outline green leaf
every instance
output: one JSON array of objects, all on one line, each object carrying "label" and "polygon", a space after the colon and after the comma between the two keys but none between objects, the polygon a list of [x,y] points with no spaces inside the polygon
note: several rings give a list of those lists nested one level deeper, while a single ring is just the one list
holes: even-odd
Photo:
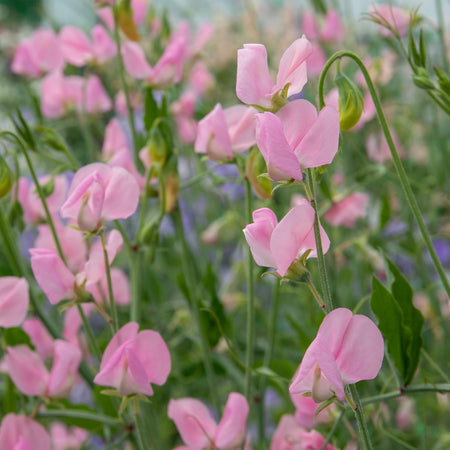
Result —
[{"label": "green leaf", "polygon": [[155,120],[158,116],[159,109],[156,101],[153,96],[153,90],[149,87],[145,89],[144,112],[144,121],[145,131],[149,132]]},{"label": "green leaf", "polygon": [[418,309],[414,307],[412,300],[413,296],[413,291],[407,280],[393,263],[386,258],[385,262],[388,279],[391,285],[391,292],[386,288],[374,277],[373,282],[373,290],[371,300],[371,306],[379,321],[379,327],[387,343],[388,351],[392,358],[396,367],[400,374],[405,386],[412,381],[420,359],[420,351],[423,344],[421,333],[424,322],[424,318]]},{"label": "green leaf", "polygon": [[403,315],[400,307],[391,293],[374,277],[372,283],[372,294],[370,302],[372,309],[379,321],[378,326],[384,338],[387,342],[388,353],[390,354],[399,373],[403,380],[405,379],[406,369],[407,364],[405,351],[410,337],[407,329],[402,325],[403,319]]},{"label": "green leaf", "polygon": [[31,347],[31,342],[29,336],[21,328],[15,327],[13,328],[7,328],[3,329],[3,336],[7,346],[13,346],[25,344]]},{"label": "green leaf", "polygon": [[411,331],[411,337],[406,350],[408,363],[406,368],[405,383],[406,385],[411,382],[417,367],[419,361],[421,348],[423,344],[423,340],[421,334],[422,328],[424,324],[424,318],[420,311],[413,305],[413,291],[410,285],[404,276],[400,272],[396,266],[390,260],[386,259],[389,271],[394,280],[391,286],[392,294],[402,310],[404,319],[404,323]]}]

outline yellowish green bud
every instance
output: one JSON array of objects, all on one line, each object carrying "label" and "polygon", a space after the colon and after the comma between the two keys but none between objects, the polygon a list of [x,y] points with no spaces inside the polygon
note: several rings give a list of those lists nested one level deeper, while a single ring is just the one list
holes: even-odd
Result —
[{"label": "yellowish green bud", "polygon": [[249,152],[246,162],[246,175],[251,185],[256,196],[261,199],[268,199],[273,196],[271,183],[269,179],[261,175],[267,172],[266,164],[263,157],[258,148],[254,147]]},{"label": "yellowish green bud", "polygon": [[341,130],[349,130],[357,124],[360,118],[364,108],[364,104],[362,96],[356,84],[345,75],[339,72],[336,76],[334,80],[339,92],[339,110],[340,126]]},{"label": "yellowish green bud", "polygon": [[0,154],[0,198],[4,198],[10,191],[14,183],[14,176],[9,166],[4,158]]}]

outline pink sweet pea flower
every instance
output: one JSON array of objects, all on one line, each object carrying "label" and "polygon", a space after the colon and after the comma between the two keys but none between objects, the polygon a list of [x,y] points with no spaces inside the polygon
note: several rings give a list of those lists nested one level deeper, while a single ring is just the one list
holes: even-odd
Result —
[{"label": "pink sweet pea flower", "polygon": [[339,113],[335,108],[326,106],[318,114],[314,106],[308,101],[301,99],[288,103],[275,114],[268,112],[257,115],[256,138],[258,146],[266,162],[269,175],[275,181],[290,179],[302,180],[302,169],[307,168],[318,167],[331,163],[338,150],[339,138]]},{"label": "pink sweet pea flower", "polygon": [[319,329],[316,337],[306,351],[302,361],[294,376],[289,389],[291,394],[311,393],[313,400],[319,403],[335,396],[340,402],[345,399],[344,385],[375,378],[380,370],[384,353],[384,342],[381,334],[377,327],[368,317],[361,315],[353,315],[351,311],[345,308],[338,308],[326,315]]},{"label": "pink sweet pea flower", "polygon": [[[325,442],[325,438],[321,434],[314,430],[309,432],[303,429],[296,421],[292,415],[285,414],[281,418],[276,430],[275,431],[270,446],[270,450],[320,450]],[[327,444],[324,448],[327,450],[336,450],[331,444]]]},{"label": "pink sweet pea flower", "polygon": [[[115,108],[115,112],[120,116],[126,116],[128,112],[127,110],[126,101],[125,95],[123,91],[119,91],[116,96],[114,102]],[[142,107],[142,100],[139,94],[135,92],[130,92],[129,96],[131,107],[134,110],[138,109]]]},{"label": "pink sweet pea flower", "polygon": [[55,398],[65,397],[69,395],[75,381],[75,375],[81,360],[81,352],[77,347],[66,341],[60,340],[55,340],[54,344],[53,365],[49,373],[43,361],[38,354],[25,345],[20,345],[12,347],[7,347],[6,354],[4,360],[4,368],[19,391],[26,395],[33,396],[45,396]]},{"label": "pink sweet pea flower", "polygon": [[301,29],[308,39],[315,40],[320,40],[326,42],[340,41],[343,37],[344,31],[337,11],[330,9],[327,13],[321,27],[317,26],[319,25],[315,15],[310,11],[303,12],[301,23]]},{"label": "pink sweet pea flower", "polygon": [[84,100],[77,105],[77,110],[82,113],[94,114],[106,112],[112,109],[112,102],[102,84],[100,80],[96,75],[92,75],[87,80],[83,89],[81,97]]},{"label": "pink sweet pea flower", "polygon": [[[36,191],[35,185],[26,178],[22,177],[18,180],[17,199],[21,204],[23,211],[23,218],[26,224],[31,224],[46,220],[46,216],[44,208],[40,199]],[[65,176],[59,175],[53,177],[46,175],[38,179],[39,184],[41,187],[53,180],[53,192],[45,198],[50,213],[53,217],[62,204],[66,195],[67,189],[67,181]]]},{"label": "pink sweet pea flower", "polygon": [[46,360],[52,356],[54,352],[54,340],[40,320],[36,318],[29,318],[24,321],[23,325],[23,329],[30,337],[31,342],[35,348],[38,354],[42,360]]},{"label": "pink sweet pea flower", "polygon": [[75,427],[67,427],[61,423],[53,422],[50,426],[50,434],[53,447],[51,448],[54,450],[74,450],[82,448],[83,444],[87,439],[89,435],[87,431],[81,428]]},{"label": "pink sweet pea flower", "polygon": [[51,450],[52,448],[50,438],[46,430],[42,425],[28,417],[11,413],[10,413],[3,417],[0,428],[0,448],[7,450]]},{"label": "pink sweet pea flower", "polygon": [[247,401],[241,394],[232,392],[228,398],[222,418],[218,426],[212,417],[207,407],[201,402],[192,398],[184,398],[176,400],[170,400],[168,408],[168,417],[173,420],[186,446],[181,448],[196,450],[202,448],[213,448],[219,450],[237,450],[241,448],[244,443],[247,417],[249,409]]},{"label": "pink sweet pea flower", "polygon": [[231,159],[234,153],[243,152],[255,144],[255,125],[254,118],[257,112],[254,108],[237,105],[224,109],[218,103],[213,110],[198,123],[198,132],[195,144],[195,152],[200,153],[207,154],[211,160],[216,161]]},{"label": "pink sweet pea flower", "polygon": [[197,97],[203,96],[208,89],[214,84],[214,78],[210,71],[206,67],[200,60],[194,66],[191,71],[189,79],[189,84]]},{"label": "pink sweet pea flower", "polygon": [[370,13],[377,21],[381,22],[380,33],[385,37],[392,37],[392,33],[391,29],[401,37],[405,37],[408,32],[411,16],[409,11],[391,5],[383,4],[372,5]]},{"label": "pink sweet pea flower", "polygon": [[[315,215],[314,210],[306,199],[302,199],[299,204],[290,210],[278,224],[274,214],[269,208],[262,208],[253,212],[254,223],[247,225],[243,231],[256,263],[264,267],[273,267],[277,269],[277,273],[284,277],[292,263],[310,249],[309,257],[317,257],[314,233],[314,225]],[[330,242],[323,228],[320,226],[323,253],[327,253]]]},{"label": "pink sweet pea flower", "polygon": [[153,390],[150,383],[160,385],[164,384],[171,370],[171,360],[169,351],[164,341],[158,332],[150,330],[144,330],[138,333],[139,325],[135,322],[130,322],[122,327],[114,336],[106,348],[101,361],[100,370],[94,380],[97,385],[115,387],[122,396],[137,394],[153,395]]},{"label": "pink sweet pea flower", "polygon": [[49,119],[55,119],[64,116],[69,110],[74,109],[82,102],[83,82],[83,78],[76,76],[65,77],[60,71],[54,71],[46,76],[42,81],[41,86],[41,109],[43,116]]},{"label": "pink sweet pea flower", "polygon": [[66,201],[61,208],[61,216],[75,220],[82,231],[95,231],[107,221],[127,218],[135,212],[139,202],[139,187],[133,176],[122,167],[113,167],[100,163],[93,163],[82,168],[75,174]]},{"label": "pink sweet pea flower", "polygon": [[75,287],[76,278],[66,266],[56,251],[39,248],[33,248],[29,250],[31,257],[31,265],[34,276],[37,282],[49,300],[51,304],[55,304],[63,300],[76,300]]},{"label": "pink sweet pea flower", "polygon": [[[392,157],[384,134],[381,131],[376,134],[373,133],[368,136],[366,143],[366,149],[368,157],[371,161],[380,164],[390,160]],[[405,152],[395,132],[391,130],[391,134],[393,141],[398,153],[400,158],[405,157]]]},{"label": "pink sweet pea flower", "polygon": [[305,62],[312,51],[311,43],[304,37],[293,42],[284,53],[280,61],[278,71],[276,84],[274,84],[269,73],[266,48],[260,44],[245,44],[243,49],[238,50],[236,92],[238,98],[244,103],[251,105],[258,105],[264,108],[272,108],[272,97],[288,85],[287,97],[300,92],[307,81],[306,66]]},{"label": "pink sweet pea flower", "polygon": [[100,25],[95,25],[91,32],[92,41],[87,37],[83,31],[73,26],[66,26],[61,29],[59,36],[60,45],[65,60],[72,65],[80,67],[93,63],[102,64],[116,55],[116,46],[106,30]]},{"label": "pink sweet pea flower", "polygon": [[295,415],[295,419],[298,425],[306,429],[310,429],[320,424],[330,422],[331,419],[330,414],[331,410],[335,410],[336,408],[334,404],[331,405],[323,410],[314,418],[315,412],[319,404],[314,401],[311,397],[305,397],[298,394],[292,394],[291,399],[295,406],[296,410]]},{"label": "pink sweet pea flower", "polygon": [[197,94],[190,90],[183,93],[178,100],[172,103],[170,109],[173,114],[177,126],[178,134],[181,140],[182,141],[189,144],[194,142],[197,134],[197,123],[194,119],[195,107],[197,100]]},{"label": "pink sweet pea flower", "polygon": [[21,325],[24,320],[28,310],[29,300],[28,284],[25,278],[21,278],[12,276],[7,276],[5,277],[0,277],[0,327],[6,328],[17,327]]},{"label": "pink sweet pea flower", "polygon": [[12,64],[11,69],[13,73],[34,77],[39,77],[48,72],[56,70],[63,70],[64,62],[57,36],[52,30],[42,29],[38,29],[33,33],[31,37],[21,42],[15,53]]},{"label": "pink sweet pea flower", "polygon": [[362,218],[366,216],[369,199],[368,195],[360,192],[356,192],[349,195],[340,201],[333,204],[332,206],[324,215],[325,220],[334,226],[344,226],[347,228],[353,228],[358,218]]}]

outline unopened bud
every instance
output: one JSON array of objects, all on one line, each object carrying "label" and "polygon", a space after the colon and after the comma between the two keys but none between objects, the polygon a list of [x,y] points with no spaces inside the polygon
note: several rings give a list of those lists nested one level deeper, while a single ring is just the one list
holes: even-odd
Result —
[{"label": "unopened bud", "polygon": [[14,183],[14,177],[12,172],[9,166],[4,158],[0,154],[0,198],[4,198],[10,191]]},{"label": "unopened bud", "polygon": [[357,124],[360,118],[364,108],[364,104],[362,96],[356,84],[345,75],[339,72],[336,76],[334,80],[339,92],[339,110],[340,126],[341,130],[349,130]]},{"label": "unopened bud", "polygon": [[168,148],[167,143],[161,131],[158,126],[154,126],[150,131],[148,140],[146,146],[149,157],[150,162],[154,170],[158,173],[165,166],[168,156]]},{"label": "unopened bud", "polygon": [[261,199],[268,199],[273,196],[271,183],[269,179],[261,175],[267,172],[266,164],[263,157],[258,148],[254,147],[249,153],[246,162],[246,175],[251,185],[256,196]]},{"label": "unopened bud", "polygon": [[166,178],[164,182],[165,188],[165,213],[171,212],[174,208],[177,202],[179,189],[179,183],[177,175],[174,173],[170,173]]},{"label": "unopened bud", "polygon": [[422,68],[419,68],[417,74],[413,75],[413,80],[414,84],[420,88],[430,90],[434,90],[435,86],[433,82],[429,79],[429,75],[426,69]]}]

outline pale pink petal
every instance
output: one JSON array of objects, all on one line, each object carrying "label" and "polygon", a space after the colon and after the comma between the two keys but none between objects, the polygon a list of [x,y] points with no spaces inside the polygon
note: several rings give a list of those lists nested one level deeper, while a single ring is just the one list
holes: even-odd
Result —
[{"label": "pale pink petal", "polygon": [[314,15],[311,11],[306,11],[302,14],[301,23],[301,27],[302,33],[304,33],[308,39],[314,40],[318,38],[318,32],[316,27],[316,23]]},{"label": "pale pink petal", "polygon": [[339,41],[343,38],[345,33],[340,19],[337,11],[333,9],[329,9],[327,12],[323,29],[321,32],[321,39],[324,41],[328,41],[332,42]]},{"label": "pale pink petal", "polygon": [[145,56],[144,52],[142,48],[138,43],[134,42],[127,42],[122,45],[122,54],[125,68],[131,76],[137,79],[145,79],[149,77],[152,73],[152,68],[148,63]]},{"label": "pale pink petal", "polygon": [[96,12],[97,16],[101,19],[108,29],[112,31],[114,28],[114,18],[113,13],[111,8],[107,6],[108,7],[103,7],[96,10]]},{"label": "pale pink petal", "polygon": [[236,448],[243,444],[245,437],[246,423],[249,410],[248,402],[242,394],[231,392],[228,398],[221,421],[219,423],[216,431],[214,440],[215,444],[218,448]]},{"label": "pale pink petal", "polygon": [[7,347],[6,354],[4,360],[7,372],[13,382],[20,392],[26,395],[32,396],[37,395],[44,395],[48,381],[49,374],[45,366],[39,356],[26,345],[20,345],[12,347]]},{"label": "pale pink petal", "polygon": [[99,373],[98,373],[94,379],[94,383],[103,386],[113,387],[120,390],[128,371],[128,365],[126,348],[131,344],[132,340],[126,341],[113,352],[108,359],[105,359],[105,354],[103,355]]},{"label": "pale pink petal", "polygon": [[81,112],[85,111],[86,113],[93,114],[97,113],[106,112],[112,109],[112,102],[102,84],[100,80],[96,75],[93,75],[88,78],[85,88],[84,103],[84,109],[82,105],[78,105],[78,107]]},{"label": "pale pink petal", "polygon": [[29,307],[29,299],[28,284],[25,278],[9,276],[5,277],[0,277],[0,327],[7,328],[20,326],[24,320]]},{"label": "pale pink petal", "polygon": [[209,158],[215,161],[227,160],[233,156],[230,137],[228,131],[224,112],[220,104],[217,104],[212,111],[201,120],[198,124],[198,132],[195,144],[195,152],[208,154]]},{"label": "pale pink petal", "polygon": [[11,71],[16,74],[24,75],[29,76],[35,78],[40,76],[41,72],[40,68],[34,61],[32,54],[33,49],[31,48],[30,39],[21,42],[17,48],[14,55],[11,67]]},{"label": "pale pink petal", "polygon": [[75,299],[74,290],[75,277],[65,265],[61,259],[55,251],[35,248],[30,250],[32,271],[37,282],[51,303],[55,304],[64,299]]},{"label": "pale pink petal", "polygon": [[284,88],[288,83],[290,84],[287,92],[287,96],[299,93],[307,81],[307,71],[306,60],[312,52],[312,45],[304,36],[303,37],[293,42],[284,53],[280,61],[276,85],[271,92],[276,91]]},{"label": "pale pink petal", "polygon": [[119,348],[126,342],[135,339],[138,333],[139,325],[135,322],[129,322],[120,328],[119,330],[110,341],[103,354],[100,366],[100,370],[102,370],[117,350]]},{"label": "pale pink petal", "polygon": [[105,135],[102,148],[102,155],[106,158],[110,158],[116,151],[129,148],[128,140],[124,132],[117,119],[113,118],[106,127],[105,131]]},{"label": "pale pink petal", "polygon": [[82,358],[82,354],[79,348],[68,342],[57,339],[54,343],[54,356],[53,363],[49,378],[47,389],[47,394],[51,397],[57,398],[69,395],[75,381],[75,376]]},{"label": "pale pink petal", "polygon": [[66,61],[75,66],[83,66],[90,62],[93,58],[93,51],[91,43],[86,35],[79,29],[73,26],[66,26],[61,29],[59,36],[59,40],[63,56]]},{"label": "pale pink petal", "polygon": [[105,28],[100,25],[95,25],[91,32],[92,38],[92,50],[95,57],[96,62],[102,64],[112,58],[116,55],[116,46],[114,42],[108,33]]},{"label": "pale pink petal", "polygon": [[133,343],[132,348],[144,368],[148,378],[149,382],[159,385],[163,385],[166,381],[171,369],[171,357],[167,346],[160,334],[158,332],[151,330],[142,330],[137,336]]},{"label": "pale pink petal", "polygon": [[270,241],[272,233],[278,222],[276,217],[272,210],[264,208],[253,211],[253,217],[254,223],[247,225],[243,231],[247,242],[251,250],[253,258],[258,265],[265,267],[276,267],[276,264],[270,249]]},{"label": "pale pink petal", "polygon": [[10,413],[3,417],[0,428],[0,448],[7,450],[51,450],[52,448],[50,438],[47,432],[43,426],[37,422],[26,416],[18,415]]},{"label": "pale pink petal", "polygon": [[200,449],[209,447],[213,441],[217,426],[215,422],[212,418],[208,409],[203,403],[195,399],[186,398],[175,400],[171,399],[168,406],[168,417],[173,420],[184,442],[189,448]]},{"label": "pale pink petal", "polygon": [[137,394],[139,393],[151,396],[154,394],[147,374],[140,360],[131,348],[127,348],[126,350],[128,369],[118,389],[120,394],[123,395]]},{"label": "pale pink petal", "polygon": [[308,132],[299,144],[294,151],[302,167],[306,168],[317,167],[331,163],[338,150],[339,142],[339,133],[340,127],[338,111],[334,108],[325,106],[320,112],[317,119]]},{"label": "pale pink petal", "polygon": [[260,44],[244,44],[244,48],[238,50],[237,63],[237,69],[236,92],[238,98],[244,103],[250,105],[258,105],[269,108],[271,107],[271,102],[270,95],[274,85],[269,73],[267,61],[267,53],[265,47]]},{"label": "pale pink petal", "polygon": [[290,147],[283,132],[283,126],[280,119],[272,113],[267,112],[265,113],[256,115],[256,138],[258,146],[263,156],[267,166],[269,176],[275,181],[287,180],[292,178],[298,180],[302,180],[302,174],[299,162]]},{"label": "pale pink petal", "polygon": [[277,272],[283,277],[293,261],[307,251],[309,246],[306,246],[305,239],[313,228],[315,215],[313,209],[305,199],[305,202],[291,209],[279,223],[273,232],[270,244],[270,248],[274,259],[276,263]]},{"label": "pale pink petal", "polygon": [[296,450],[304,447],[300,447],[301,443],[301,434],[303,431],[292,415],[286,414],[282,416],[274,433],[272,439],[270,446],[270,450]]},{"label": "pale pink petal", "polygon": [[30,318],[25,320],[22,327],[25,332],[30,336],[31,343],[32,343],[41,359],[44,361],[49,358],[53,354],[54,346],[54,340],[42,323],[39,319],[35,318]]},{"label": "pale pink petal", "polygon": [[352,384],[362,380],[368,380],[376,377],[381,367],[384,354],[384,342],[381,333],[374,323],[367,317],[363,315],[353,315],[351,320],[346,329],[344,340],[342,344],[342,348],[336,356],[338,367],[345,384]]},{"label": "pale pink petal", "polygon": [[257,112],[254,108],[241,105],[235,105],[224,110],[225,117],[232,146],[233,152],[241,152],[246,150],[256,144],[256,126],[255,115]]}]

